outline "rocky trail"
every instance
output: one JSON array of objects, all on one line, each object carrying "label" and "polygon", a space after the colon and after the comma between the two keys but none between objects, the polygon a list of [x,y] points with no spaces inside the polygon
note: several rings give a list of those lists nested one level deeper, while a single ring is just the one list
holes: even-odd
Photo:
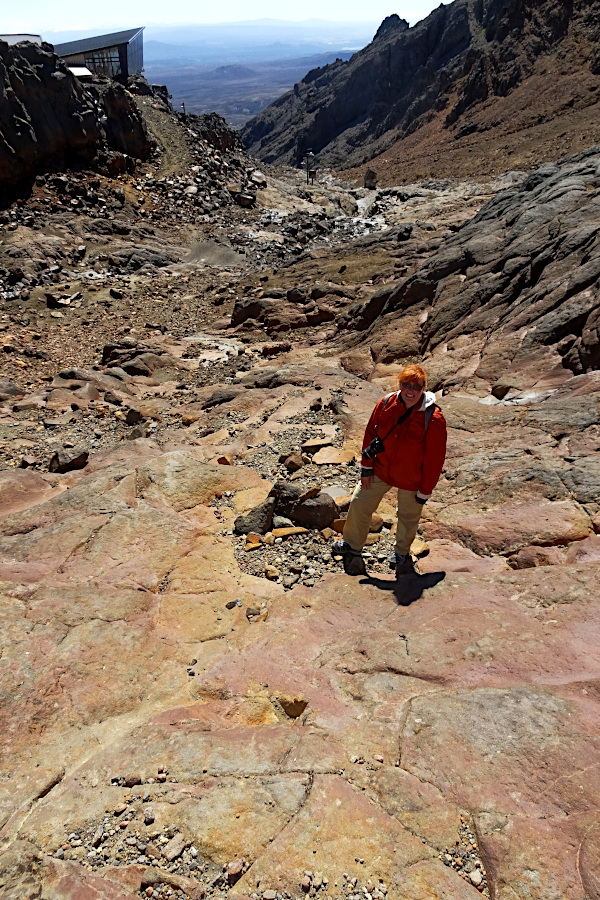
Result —
[{"label": "rocky trail", "polygon": [[[598,767],[600,510],[597,243],[598,147],[555,164],[486,181],[429,181],[368,191],[323,172],[311,187],[296,170],[259,168],[215,121],[178,117],[148,98],[137,98],[161,144],[176,131],[178,151],[161,150],[130,172],[108,175],[85,169],[39,176],[30,195],[6,207],[0,229],[2,379],[0,383],[0,605],[1,657],[0,893],[11,900],[125,900],[132,897],[370,900],[594,898],[600,896]],[[396,510],[389,494],[374,517],[365,554],[366,574],[352,577],[332,552],[357,478],[362,435],[369,413],[407,360],[424,360],[449,426],[449,451],[442,479],[425,511],[413,550],[420,573],[395,580],[388,566]]]}]

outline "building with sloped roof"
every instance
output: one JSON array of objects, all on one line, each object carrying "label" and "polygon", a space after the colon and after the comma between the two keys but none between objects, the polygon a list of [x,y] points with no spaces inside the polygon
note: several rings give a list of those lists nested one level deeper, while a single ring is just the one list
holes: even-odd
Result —
[{"label": "building with sloped roof", "polygon": [[143,27],[54,45],[55,51],[63,60],[69,68],[85,67],[95,74],[101,74],[117,80],[126,81],[128,77],[141,73],[143,68]]}]

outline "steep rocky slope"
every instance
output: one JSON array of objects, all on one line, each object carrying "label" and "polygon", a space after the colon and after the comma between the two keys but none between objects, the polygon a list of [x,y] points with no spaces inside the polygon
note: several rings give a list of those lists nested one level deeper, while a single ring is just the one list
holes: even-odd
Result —
[{"label": "steep rocky slope", "polygon": [[[304,897],[338,900],[477,900],[591,900],[599,895],[598,786],[600,504],[597,251],[598,147],[559,163],[478,183],[435,181],[377,191],[349,190],[331,178],[308,188],[296,171],[257,171],[217,122],[171,115],[147,97],[140,101],[164,147],[156,160],[113,178],[85,170],[44,177],[0,218],[0,454],[0,724],[0,894],[8,900],[168,900],[299,900]],[[372,521],[362,576],[351,577],[331,550],[356,481],[361,437],[368,415],[407,359],[425,360],[449,425],[448,460],[413,547],[420,573],[394,581],[387,561],[393,546],[394,504],[390,494]]]},{"label": "steep rocky slope", "polygon": [[600,248],[598,244],[600,179],[598,147],[557,164],[540,166],[514,188],[498,194],[455,234],[447,238],[425,264],[407,278],[381,288],[337,323],[341,329],[365,331],[372,355],[380,362],[389,362],[403,355],[425,354],[440,385],[450,376],[454,382],[478,380],[490,385],[495,397],[504,398],[512,388],[533,388],[597,369],[600,363],[598,323],[599,310]]},{"label": "steep rocky slope", "polygon": [[412,29],[395,15],[385,20],[371,44],[347,62],[340,61],[309,73],[305,79],[249,123],[241,134],[249,151],[265,161],[299,164],[310,147],[318,156],[320,164],[348,168],[385,152],[376,167],[388,184],[434,176],[499,173],[507,168],[554,158],[560,153],[579,149],[582,131],[589,143],[600,139],[596,112],[598,80],[598,4],[592,0],[576,4],[555,0],[534,3],[523,0],[458,0],[438,8]]}]

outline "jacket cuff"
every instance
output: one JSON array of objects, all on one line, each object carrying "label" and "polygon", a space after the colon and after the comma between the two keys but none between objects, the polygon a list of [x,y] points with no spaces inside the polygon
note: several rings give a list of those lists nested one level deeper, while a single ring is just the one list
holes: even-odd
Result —
[{"label": "jacket cuff", "polygon": [[372,477],[374,473],[374,471],[373,467],[368,467],[362,466],[361,469],[361,478],[365,478]]},{"label": "jacket cuff", "polygon": [[416,502],[420,504],[420,505],[424,505],[431,496],[431,494],[425,494],[418,490],[415,496]]}]

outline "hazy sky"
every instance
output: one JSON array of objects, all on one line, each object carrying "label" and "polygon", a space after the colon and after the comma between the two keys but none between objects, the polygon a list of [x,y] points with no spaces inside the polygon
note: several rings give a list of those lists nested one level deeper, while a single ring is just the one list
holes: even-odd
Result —
[{"label": "hazy sky", "polygon": [[4,0],[0,17],[0,33],[35,33],[48,34],[53,31],[64,31],[73,29],[113,31],[144,25],[189,23],[194,24],[240,21],[251,19],[270,18],[300,21],[313,18],[341,21],[360,21],[377,22],[394,12],[413,23],[423,18],[440,3],[429,0],[370,0],[369,4],[361,0],[303,0],[284,4],[279,0],[255,0],[251,4],[244,0],[223,0],[217,3],[205,3],[189,0],[167,3],[162,0],[106,0],[85,3],[80,0],[20,0]]}]

